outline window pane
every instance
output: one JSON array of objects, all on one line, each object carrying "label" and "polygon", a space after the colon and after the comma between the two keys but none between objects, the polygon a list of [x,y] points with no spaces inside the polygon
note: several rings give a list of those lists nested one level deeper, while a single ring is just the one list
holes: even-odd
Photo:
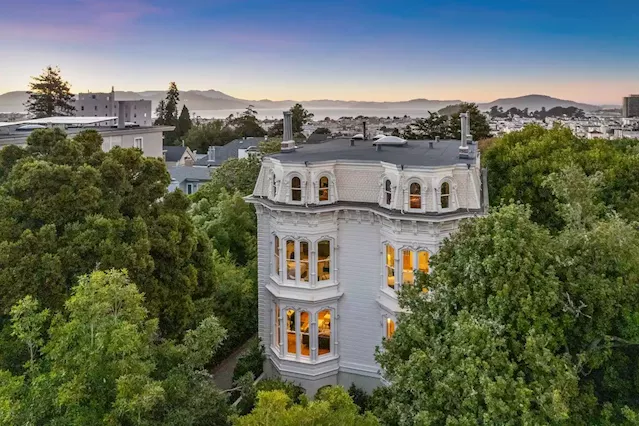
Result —
[{"label": "window pane", "polygon": [[275,236],[274,245],[274,270],[276,275],[280,277],[280,242],[279,237]]},{"label": "window pane", "polygon": [[411,250],[402,250],[402,262],[403,284],[414,284],[414,252]]},{"label": "window pane", "polygon": [[390,205],[391,203],[392,194],[391,193],[391,184],[390,180],[386,180],[385,183],[385,200],[387,205]]},{"label": "window pane", "polygon": [[419,251],[418,254],[418,270],[423,271],[421,272],[428,273],[429,271],[429,253],[426,251]]},{"label": "window pane", "polygon": [[445,181],[441,186],[441,207],[444,208],[449,208],[449,196],[450,198],[449,184]]},{"label": "window pane", "polygon": [[304,311],[300,313],[300,320],[301,342],[301,355],[309,356],[310,352],[309,319],[309,313]]},{"label": "window pane", "polygon": [[296,263],[295,246],[295,242],[292,240],[286,240],[286,249],[287,271],[287,278],[291,280],[296,280]]},{"label": "window pane", "polygon": [[296,315],[294,310],[289,309],[287,312],[287,352],[291,354],[296,354],[296,328],[295,319]]},{"label": "window pane", "polygon": [[331,310],[323,310],[318,313],[317,324],[318,322],[318,355],[322,355],[327,354],[331,352]]},{"label": "window pane", "polygon": [[421,208],[421,193],[420,195],[421,190],[420,185],[417,183],[412,183],[410,187],[410,208],[414,208],[418,209]]},{"label": "window pane", "polygon": [[387,318],[386,337],[388,339],[390,339],[393,335],[395,331],[395,323],[391,318]]},{"label": "window pane", "polygon": [[318,242],[318,251],[317,249],[318,256],[317,271],[318,277],[318,281],[330,280],[330,241],[325,240]]},{"label": "window pane", "polygon": [[274,327],[276,335],[275,338],[276,346],[280,348],[281,340],[281,327],[280,322],[281,318],[280,309],[278,304],[275,304],[275,327]]},{"label": "window pane", "polygon": [[395,257],[394,248],[390,245],[386,245],[386,258],[387,280],[387,285],[391,288],[395,288],[395,267],[394,269],[395,261]]},{"label": "window pane", "polygon": [[300,280],[304,282],[309,282],[309,247],[308,242],[300,242]]},{"label": "window pane", "polygon": [[327,177],[322,177],[319,182],[319,200],[322,201],[328,201],[329,199],[329,182]]},{"label": "window pane", "polygon": [[295,201],[301,201],[301,193],[302,195],[301,186],[301,181],[299,177],[293,177],[291,182],[292,200]]}]

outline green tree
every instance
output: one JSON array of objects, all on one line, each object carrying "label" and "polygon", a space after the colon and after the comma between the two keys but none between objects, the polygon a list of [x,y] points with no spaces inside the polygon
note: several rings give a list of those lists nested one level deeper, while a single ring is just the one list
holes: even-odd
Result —
[{"label": "green tree", "polygon": [[404,139],[433,140],[437,137],[443,139],[450,139],[451,137],[449,123],[449,118],[445,115],[429,112],[429,117],[421,119],[419,118],[408,126],[403,135]]},{"label": "green tree", "polygon": [[302,127],[314,118],[314,114],[307,111],[301,104],[297,103],[290,109],[292,116],[292,129],[294,135],[302,132]]},{"label": "green tree", "polygon": [[[385,392],[387,399],[375,410],[380,417],[396,424],[604,424],[637,423],[638,401],[638,261],[638,228],[613,215],[603,219],[595,217],[597,201],[582,195],[577,199],[571,198],[582,188],[594,195],[597,181],[567,169],[564,176],[552,176],[549,181],[558,196],[558,206],[570,225],[556,235],[531,221],[529,209],[521,205],[510,205],[494,211],[487,217],[464,223],[432,260],[433,273],[419,276],[416,288],[409,288],[400,295],[400,303],[407,313],[399,315],[397,331],[376,356],[392,384]],[[564,186],[569,176],[582,181]],[[426,296],[421,287],[430,290]]]},{"label": "green tree", "polygon": [[165,125],[166,107],[166,103],[164,99],[163,99],[161,100],[160,100],[155,111],[156,115],[156,118],[154,122],[154,125]]},{"label": "green tree", "polygon": [[236,117],[232,118],[228,121],[228,125],[234,128],[235,132],[238,137],[261,137],[267,134],[260,124],[257,118],[257,112],[252,105],[249,105],[243,113]]},{"label": "green tree", "polygon": [[460,113],[469,113],[470,129],[474,141],[478,141],[491,137],[490,128],[486,116],[482,113],[480,111],[475,103],[461,103],[458,111],[450,115],[449,122],[449,132],[452,139],[461,139],[460,126]]},{"label": "green tree", "polygon": [[0,372],[0,403],[8,403],[11,411],[1,411],[0,424],[124,424],[139,425],[162,424],[225,424],[228,411],[225,396],[216,389],[204,367],[225,337],[225,331],[213,316],[203,320],[197,329],[189,331],[180,345],[172,341],[158,342],[155,338],[158,320],[150,318],[143,304],[143,296],[123,272],[112,270],[107,272],[97,271],[80,278],[65,306],[65,310],[55,316],[44,339],[43,316],[33,299],[25,298],[12,309],[12,328],[22,343],[29,346],[36,340],[37,358],[25,375],[13,375],[6,371]]},{"label": "green tree", "polygon": [[[240,159],[233,158],[226,161],[219,167],[214,170],[208,183],[202,186],[194,196],[195,201],[213,195],[217,196],[223,188],[230,193],[237,191],[243,196],[251,194],[255,186],[260,171],[261,163],[260,159],[253,156]],[[204,188],[206,192],[201,192]]]},{"label": "green tree", "polygon": [[29,97],[25,105],[27,112],[36,118],[73,115],[75,108],[73,105],[74,100],[69,83],[63,80],[60,74],[60,69],[48,66],[41,75],[32,78],[33,81],[29,83],[30,90],[27,93]]},{"label": "green tree", "polygon": [[193,126],[189,131],[185,137],[185,144],[190,148],[202,153],[207,152],[209,146],[222,146],[232,141],[237,138],[236,132],[230,127],[225,125],[223,120],[214,119],[206,123]]},{"label": "green tree", "polygon": [[358,426],[377,425],[378,421],[371,413],[359,414],[359,409],[353,402],[348,394],[342,387],[336,386],[322,389],[314,401],[307,404],[297,404],[291,405],[291,399],[284,391],[280,390],[258,392],[258,402],[250,414],[234,419],[234,425],[239,426],[278,425],[285,426],[296,426],[306,424],[311,424],[321,426]]},{"label": "green tree", "polygon": [[180,115],[178,119],[177,126],[175,131],[178,139],[182,140],[188,133],[192,127],[192,123],[189,110],[186,105],[183,105]]},{"label": "green tree", "polygon": [[283,134],[283,120],[281,119],[282,120],[278,120],[268,129],[267,134],[270,137],[278,137],[282,138]]},{"label": "green tree", "polygon": [[180,98],[177,86],[175,82],[171,82],[165,98],[163,121],[164,125],[177,127],[173,131],[165,133],[165,145],[173,145],[179,143],[178,113],[178,105]]}]

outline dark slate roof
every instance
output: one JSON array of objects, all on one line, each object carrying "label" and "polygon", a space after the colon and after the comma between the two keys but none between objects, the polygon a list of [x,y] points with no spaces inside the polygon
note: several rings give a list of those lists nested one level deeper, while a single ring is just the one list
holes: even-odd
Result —
[{"label": "dark slate roof", "polygon": [[384,145],[378,152],[372,140],[358,140],[354,141],[355,146],[350,146],[350,139],[342,139],[330,139],[325,142],[309,145],[298,145],[294,152],[273,154],[269,156],[281,162],[291,162],[295,163],[308,162],[317,162],[337,160],[372,162],[386,162],[399,165],[436,167],[458,164],[474,164],[477,151],[477,144],[473,143],[469,145],[469,153],[468,158],[460,158],[459,153],[460,140],[442,140],[438,142],[433,141],[433,148],[429,148],[428,140],[409,140],[405,145],[399,146]]},{"label": "dark slate roof", "polygon": [[326,140],[332,135],[328,134],[324,134],[312,133],[307,139],[305,143],[309,144],[316,143],[324,142]]},{"label": "dark slate roof", "polygon": [[238,158],[238,150],[257,146],[265,139],[260,137],[249,137],[245,139],[236,139],[223,146],[215,146],[215,161],[211,162],[208,161],[208,156],[205,156],[196,160],[195,164],[199,166],[207,166],[216,167],[220,165],[229,158]]},{"label": "dark slate roof", "polygon": [[181,160],[186,150],[186,147],[180,146],[163,146],[163,150],[165,151],[165,161],[170,162],[177,162]]},{"label": "dark slate roof", "polygon": [[172,180],[174,180],[178,183],[185,181],[198,181],[196,182],[205,181],[209,181],[211,178],[211,169],[204,167],[180,166],[176,166],[172,167],[169,167],[168,170],[171,176]]}]

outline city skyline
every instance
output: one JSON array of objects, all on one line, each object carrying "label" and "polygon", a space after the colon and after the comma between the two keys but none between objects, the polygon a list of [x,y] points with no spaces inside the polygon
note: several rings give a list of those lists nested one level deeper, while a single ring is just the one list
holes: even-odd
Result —
[{"label": "city skyline", "polygon": [[535,93],[592,104],[619,104],[623,96],[638,92],[638,5],[625,0],[615,8],[603,8],[591,0],[580,3],[541,1],[531,5],[518,2],[496,1],[479,5],[469,1],[447,2],[363,2],[308,4],[280,1],[265,3],[253,1],[233,2],[224,0],[210,4],[193,0],[179,2],[134,0],[130,1],[61,0],[54,3],[42,0],[8,1],[0,18],[0,39],[7,41],[3,49],[4,62],[0,93],[26,89],[31,76],[37,75],[48,65],[59,66],[74,92],[120,90],[164,90],[170,81],[176,81],[180,90],[215,89],[242,99],[331,99],[373,101],[399,101],[417,98],[438,99],[458,99],[480,102]]}]

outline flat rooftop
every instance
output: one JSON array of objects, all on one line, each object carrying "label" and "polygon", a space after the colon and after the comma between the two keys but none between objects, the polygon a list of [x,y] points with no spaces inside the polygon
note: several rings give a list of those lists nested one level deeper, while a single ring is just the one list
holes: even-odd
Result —
[{"label": "flat rooftop", "polygon": [[[101,126],[71,127],[65,127],[55,126],[61,128],[67,135],[72,136],[77,134],[85,130],[95,130],[104,135],[119,135],[131,133],[143,133],[169,131],[173,130],[174,126],[140,126],[120,128],[115,127]],[[26,139],[32,132],[34,130],[15,130],[8,133],[4,133],[0,132],[0,140],[13,140]]]},{"label": "flat rooftop", "polygon": [[[399,165],[436,167],[441,166],[448,166],[458,164],[475,164],[477,153],[477,143],[470,143],[468,158],[460,158],[459,153],[460,140],[440,140],[439,142],[426,140],[408,140],[405,145],[382,145],[381,150],[377,152],[374,140],[354,140],[354,146],[350,146],[350,138],[338,138],[315,144],[305,145],[299,145],[294,152],[270,154],[269,157],[285,163],[319,162],[340,160],[347,161],[380,162],[386,162]],[[433,148],[429,148],[429,142],[433,142]]]}]

